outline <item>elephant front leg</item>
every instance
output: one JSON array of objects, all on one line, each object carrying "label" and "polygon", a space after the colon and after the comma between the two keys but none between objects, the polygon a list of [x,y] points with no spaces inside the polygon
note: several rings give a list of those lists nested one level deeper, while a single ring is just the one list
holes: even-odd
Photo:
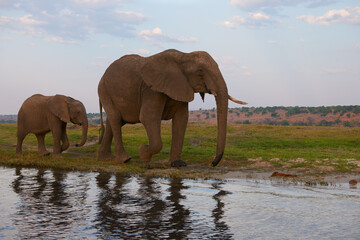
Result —
[{"label": "elephant front leg", "polygon": [[176,112],[172,120],[172,140],[170,156],[170,163],[172,167],[180,167],[187,166],[186,162],[181,159],[181,156],[184,138],[188,120],[188,104],[186,103],[181,103],[182,105]]},{"label": "elephant front leg", "polygon": [[61,155],[61,137],[62,135],[61,130],[61,126],[57,127],[56,126],[53,130],[52,128],[53,142],[53,157],[56,158],[60,157]]},{"label": "elephant front leg", "polygon": [[139,147],[140,158],[146,162],[148,168],[150,167],[150,163],[152,155],[153,155],[160,152],[162,148],[161,131],[161,119],[157,119],[159,120],[146,120],[142,122],[146,130],[148,137],[149,141],[149,145],[143,144]]},{"label": "elephant front leg", "polygon": [[66,131],[66,123],[62,125],[62,132],[61,130],[62,135],[61,140],[62,141],[61,148],[60,152],[62,152],[68,149],[70,145],[69,142]]}]

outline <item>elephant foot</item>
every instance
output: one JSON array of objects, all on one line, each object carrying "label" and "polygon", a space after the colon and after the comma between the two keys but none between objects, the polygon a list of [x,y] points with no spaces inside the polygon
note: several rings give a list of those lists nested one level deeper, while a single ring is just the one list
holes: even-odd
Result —
[{"label": "elephant foot", "polygon": [[99,154],[98,156],[98,160],[101,161],[110,161],[115,159],[115,156],[110,153],[111,154]]},{"label": "elephant foot", "polygon": [[148,169],[152,169],[153,168],[150,164],[150,162],[146,162],[146,168]]},{"label": "elephant foot", "polygon": [[[39,156],[49,156],[50,154],[50,152],[46,151],[41,151],[43,152],[39,152]],[[55,155],[54,154],[54,156],[55,156]]]},{"label": "elephant foot", "polygon": [[187,166],[186,162],[180,159],[178,160],[174,160],[176,161],[171,162],[171,166],[174,167],[185,167]]},{"label": "elephant foot", "polygon": [[126,163],[130,161],[131,160],[131,156],[130,156],[124,151],[123,150],[120,154],[116,154],[116,161],[120,163]]},{"label": "elephant foot", "polygon": [[144,144],[142,144],[139,149],[140,158],[146,162],[150,162],[151,158],[151,155],[149,153],[149,146]]},{"label": "elephant foot", "polygon": [[[124,158],[117,160],[119,163],[124,163],[124,164],[129,162],[132,158],[129,156],[126,158]],[[124,159],[126,160],[123,160]]]},{"label": "elephant foot", "polygon": [[68,144],[64,144],[61,148],[61,152],[66,151],[68,149],[70,145],[67,143]]}]

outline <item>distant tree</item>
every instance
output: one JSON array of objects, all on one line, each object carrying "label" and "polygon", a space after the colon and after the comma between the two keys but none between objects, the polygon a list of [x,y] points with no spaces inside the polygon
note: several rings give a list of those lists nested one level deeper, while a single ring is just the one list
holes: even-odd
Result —
[{"label": "distant tree", "polygon": [[243,107],[241,110],[241,112],[249,112],[249,108],[247,107]]},{"label": "distant tree", "polygon": [[289,121],[285,120],[282,120],[280,123],[280,125],[285,126],[289,126],[290,125]]},{"label": "distant tree", "polygon": [[279,117],[279,114],[277,112],[273,112],[272,114],[271,112],[271,117],[275,117],[275,118]]},{"label": "distant tree", "polygon": [[248,120],[246,120],[242,123],[245,124],[250,124],[252,123]]},{"label": "distant tree", "polygon": [[291,125],[296,126],[307,126],[307,123],[305,122],[295,122]]},{"label": "distant tree", "polygon": [[344,127],[352,127],[351,123],[349,121],[345,121],[343,124]]},{"label": "distant tree", "polygon": [[334,122],[330,121],[323,120],[317,125],[322,126],[332,126]]}]

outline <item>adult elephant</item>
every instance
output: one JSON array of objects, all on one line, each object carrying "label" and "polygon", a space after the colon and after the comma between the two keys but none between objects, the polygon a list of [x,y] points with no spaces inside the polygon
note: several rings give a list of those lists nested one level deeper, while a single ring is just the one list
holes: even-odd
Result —
[{"label": "adult elephant", "polygon": [[200,51],[189,53],[185,53],[175,50],[168,50],[149,57],[142,57],[138,55],[126,55],[112,63],[105,72],[98,85],[98,92],[100,103],[100,113],[103,105],[107,118],[105,132],[99,150],[98,156],[99,160],[105,160],[113,158],[111,151],[112,138],[114,137],[115,155],[117,161],[124,163],[131,159],[123,147],[121,128],[125,123],[143,123],[149,139],[149,145],[140,145],[140,158],[149,163],[152,155],[158,153],[162,148],[162,144],[160,132],[161,126],[161,120],[167,120],[172,119],[172,139],[170,157],[171,166],[178,167],[187,165],[181,158],[181,154],[188,117],[188,103],[194,99],[194,93],[200,93],[204,100],[204,93],[210,93],[215,96],[217,107],[217,116],[218,132],[216,156],[211,165],[216,166],[222,158],[225,146],[227,123],[228,99],[232,100],[240,104],[247,104],[229,97],[226,84],[216,62],[208,53]]},{"label": "adult elephant", "polygon": [[75,124],[82,126],[82,138],[80,143],[75,146],[83,146],[87,139],[88,122],[85,107],[81,102],[70,97],[61,95],[49,96],[44,96],[40,94],[35,94],[24,101],[18,113],[17,130],[17,139],[16,156],[22,156],[22,143],[27,134],[32,133],[36,135],[38,143],[38,152],[40,156],[48,155],[49,153],[46,149],[44,141],[46,133],[51,131],[52,133],[54,143],[53,148],[53,157],[59,157],[62,151],[68,149],[69,143],[66,131],[67,123],[70,121]]}]

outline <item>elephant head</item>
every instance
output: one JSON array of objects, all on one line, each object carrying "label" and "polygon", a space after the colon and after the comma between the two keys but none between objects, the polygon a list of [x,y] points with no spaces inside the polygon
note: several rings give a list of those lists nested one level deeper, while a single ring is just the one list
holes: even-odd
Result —
[{"label": "elephant head", "polygon": [[152,90],[164,93],[171,98],[178,101],[189,102],[194,99],[194,93],[199,93],[204,101],[204,93],[214,94],[217,107],[217,122],[218,128],[216,156],[211,164],[215,166],[219,163],[223,155],[225,147],[227,126],[228,99],[240,104],[247,104],[247,103],[239,101],[229,96],[226,84],[218,66],[214,59],[206,52],[200,51],[189,53],[185,53],[175,50],[167,50],[163,52],[152,56],[148,58],[142,69],[142,77],[144,81]]},{"label": "elephant head", "polygon": [[80,143],[75,146],[83,146],[87,139],[88,122],[86,112],[86,110],[84,106],[81,102],[70,97],[65,96],[61,95],[55,95],[48,100],[47,105],[50,112],[56,116],[62,121],[66,123],[70,121],[75,124],[82,126],[82,138]]}]

